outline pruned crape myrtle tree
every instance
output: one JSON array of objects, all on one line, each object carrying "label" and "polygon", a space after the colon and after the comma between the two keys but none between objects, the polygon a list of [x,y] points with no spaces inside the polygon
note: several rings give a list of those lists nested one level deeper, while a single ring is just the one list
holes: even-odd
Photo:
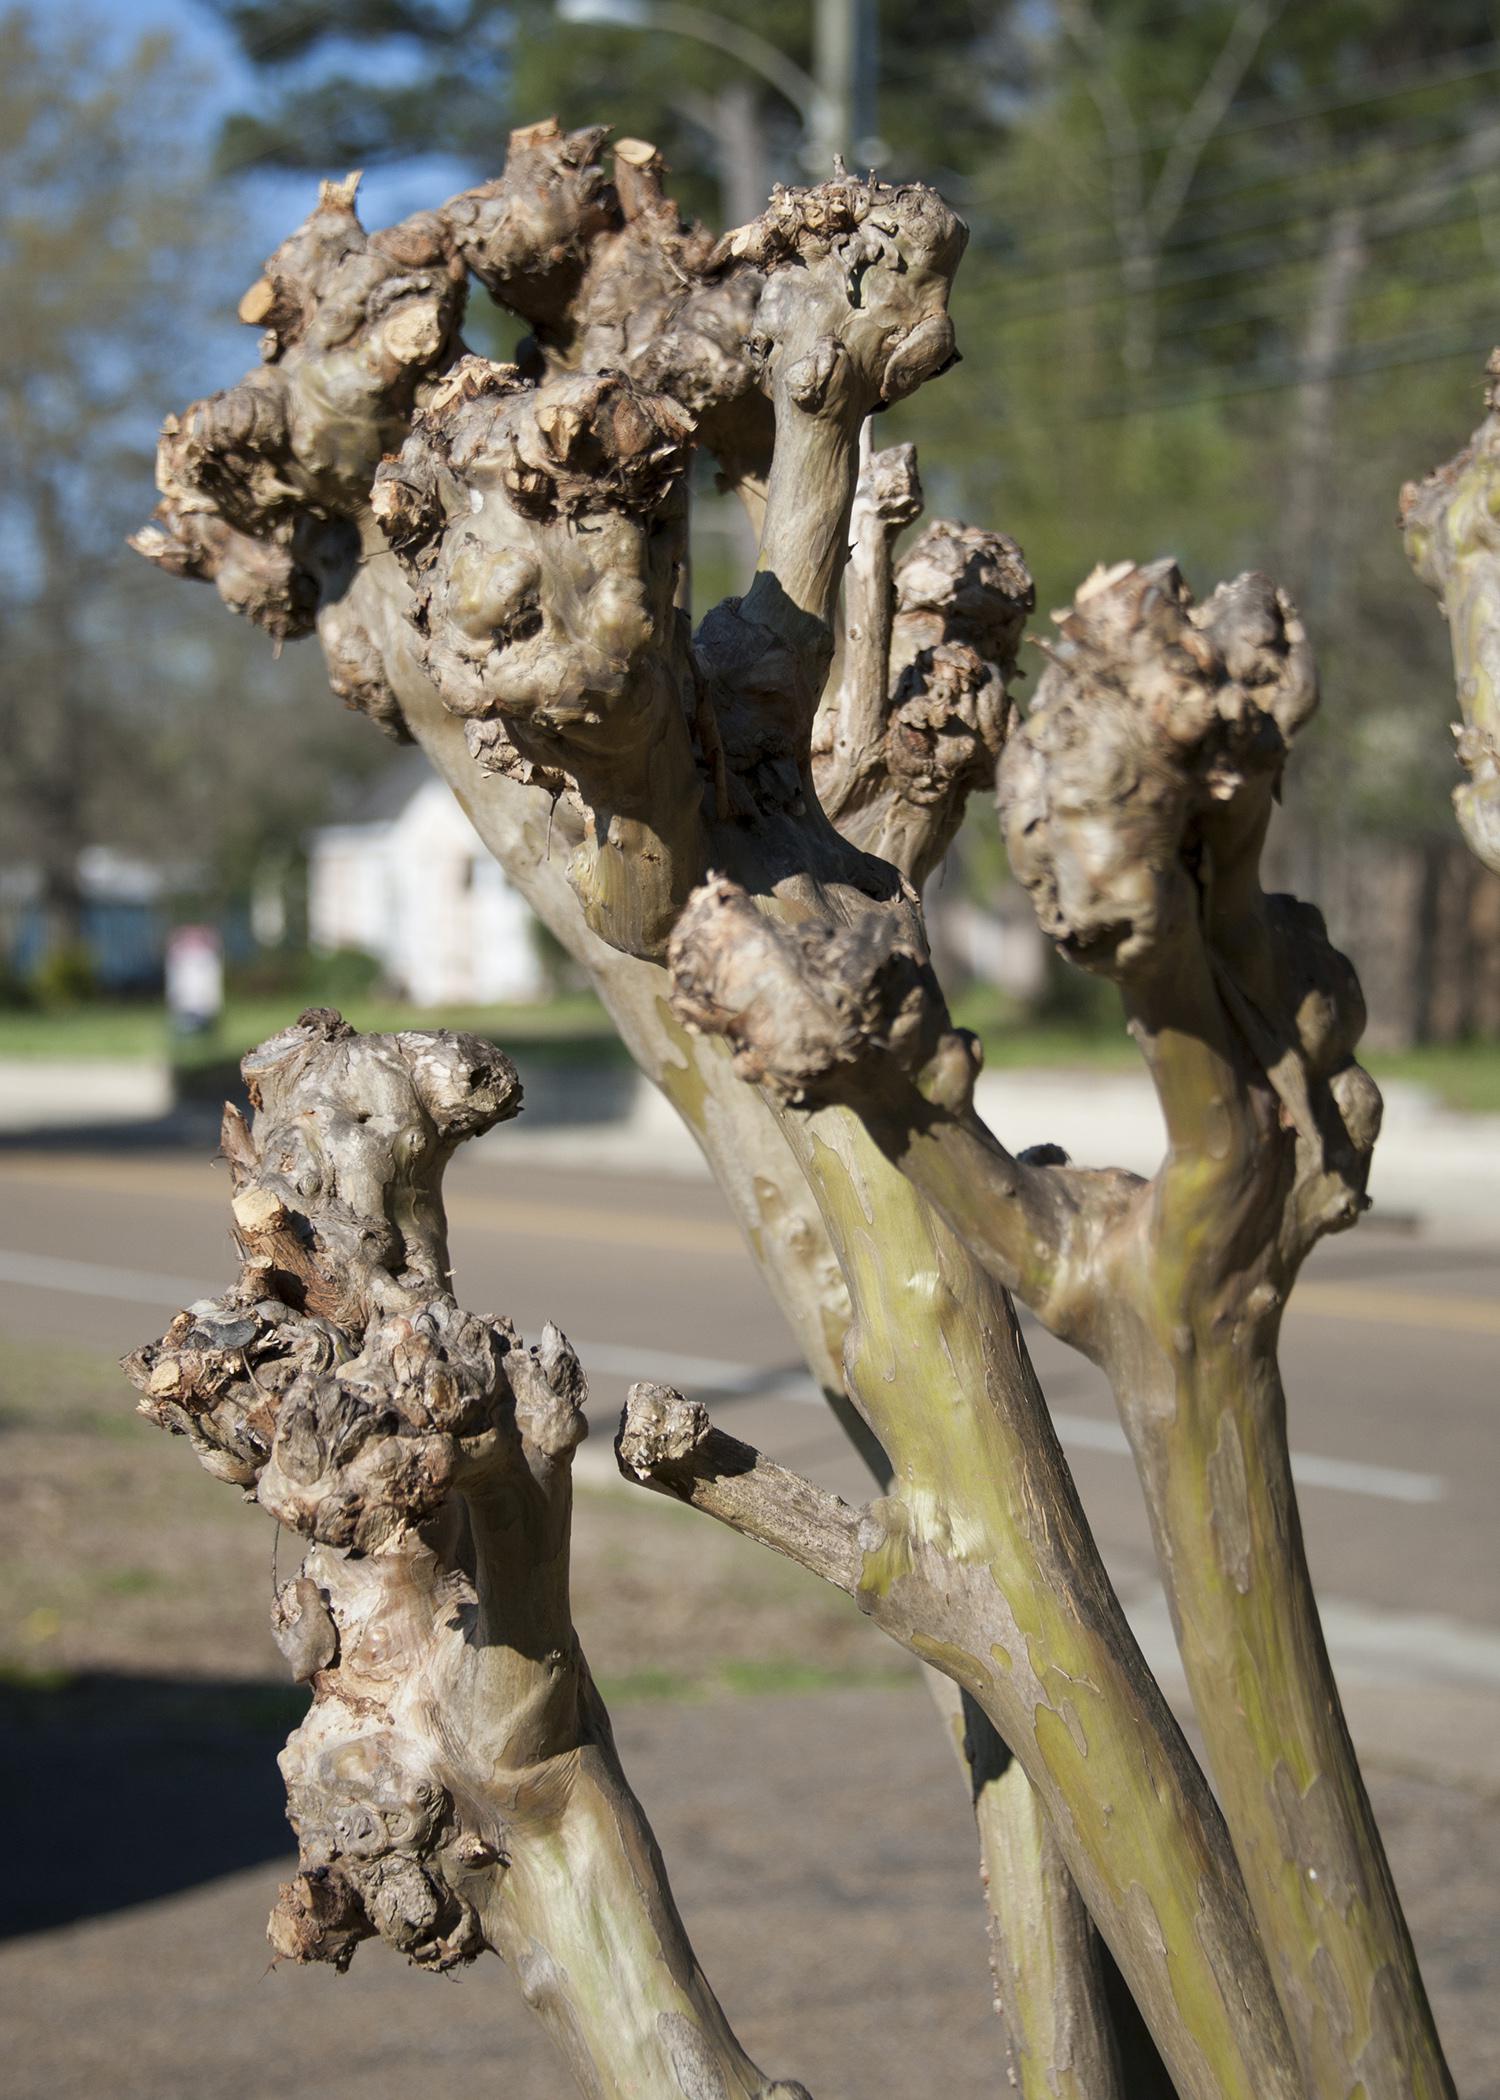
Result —
[{"label": "pruned crape myrtle tree", "polygon": [[[955,361],[947,300],[965,229],[931,190],[835,175],[719,241],[679,221],[651,146],[543,124],[515,134],[501,177],[381,233],[360,228],[352,183],[331,184],[241,303],[264,332],[258,369],[165,425],[158,513],[137,546],[282,638],[317,632],[336,693],[429,755],[514,883],[591,976],[633,1055],[693,1130],[819,1382],[873,1469],[872,1499],[855,1509],[714,1427],[701,1406],[660,1385],[633,1389],[616,1444],[624,1476],[697,1507],[839,1587],[922,1662],[970,1777],[987,1887],[996,1990],[1022,2091],[1092,2100],[1125,2092],[1097,1932],[1184,2100],[1434,2096],[1452,2091],[1324,1652],[1290,1478],[1277,1329],[1303,1258],[1361,1211],[1380,1099],[1353,1056],[1363,1017],[1357,981],[1310,906],[1261,891],[1258,853],[1291,742],[1317,697],[1309,644],[1287,599],[1254,574],[1195,599],[1170,561],[1096,571],[1058,622],[1025,720],[1010,693],[1032,591],[1019,548],[998,533],[936,521],[896,554],[922,503],[911,449],[871,450],[868,420]],[[276,1633],[314,1702],[282,1758],[302,1863],[270,1926],[279,1953],[340,1964],[375,1933],[435,1968],[498,1951],[591,2094],[696,2099],[797,2092],[749,2063],[696,1964],[568,1615],[569,1459],[583,1428],[584,1370],[552,1329],[535,1345],[452,1299],[438,1178],[456,1142],[516,1111],[515,1075],[490,1045],[443,1033],[364,1037],[313,1011],[246,1060],[254,1123],[225,1122],[241,1276],[130,1361],[144,1408],[308,1541],[305,1563],[276,1599]],[[920,892],[996,764],[1005,844],[1046,930],[1076,964],[1114,979],[1162,1102],[1170,1150],[1152,1179],[1004,1148],[973,1111],[976,1043],[951,1023],[927,948]],[[1218,1801],[1144,1662],[1101,1564],[1020,1335],[1012,1299],[1107,1370],[1135,1453]],[[759,531],[754,578],[693,627],[681,603],[693,448],[709,451]],[[515,366],[466,354],[459,332],[470,277],[531,329]]]}]

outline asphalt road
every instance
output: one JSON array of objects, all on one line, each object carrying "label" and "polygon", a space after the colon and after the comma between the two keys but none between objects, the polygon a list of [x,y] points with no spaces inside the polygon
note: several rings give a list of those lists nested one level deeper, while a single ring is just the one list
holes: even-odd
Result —
[{"label": "asphalt road", "polygon": [[[1500,2100],[1500,1937],[1495,1931],[1500,1835],[1500,1561],[1492,1503],[1500,1414],[1500,1253],[1365,1230],[1323,1250],[1292,1301],[1284,1349],[1309,1549],[1346,1703],[1460,2087],[1475,2100]],[[315,2061],[330,2100],[396,2100],[435,2072],[503,2083],[514,2100],[558,2100],[560,2071],[509,1983],[486,1964],[444,1987],[368,1952],[349,1977],[267,1975],[261,1929],[283,1861],[274,1725],[241,1736],[116,1716],[99,1730],[20,1733],[10,1746],[23,1801],[44,1759],[52,1791],[93,1810],[36,1834],[66,1875],[131,1834],[149,1854],[197,1803],[205,1861],[149,1899],[40,1932],[15,1919],[0,1950],[0,2047],[17,2100],[266,2099]],[[687,1706],[626,1705],[616,1717],[625,1758],[661,1835],[690,1928],[745,2040],[766,2065],[803,2076],[822,2100],[891,2092],[989,2093],[1000,2074],[976,1915],[971,1824],[923,1693],[898,1687]],[[653,1375],[702,1394],[724,1425],[851,1496],[865,1492],[860,1470],[814,1394],[716,1191],[704,1183],[512,1164],[501,1135],[457,1161],[448,1183],[457,1286],[466,1303],[509,1313],[528,1336],[553,1317],[580,1348],[599,1431],[579,1455],[591,1479],[612,1478],[608,1431],[628,1379]],[[205,1144],[169,1150],[79,1143],[0,1146],[0,1335],[123,1351],[154,1335],[184,1300],[221,1288],[233,1272],[224,1173]],[[1027,1329],[1096,1533],[1149,1656],[1184,1703],[1132,1470],[1101,1383],[1085,1363]]]},{"label": "asphalt road", "polygon": [[[1332,1649],[1360,1746],[1425,1775],[1500,1784],[1500,1555],[1493,1507],[1500,1412],[1500,1253],[1366,1228],[1322,1248],[1292,1299],[1283,1344],[1307,1543]],[[603,1431],[587,1449],[591,1472],[608,1472],[608,1428],[630,1378],[655,1377],[706,1397],[724,1425],[851,1496],[864,1493],[863,1476],[799,1369],[792,1343],[715,1188],[679,1178],[615,1177],[507,1163],[503,1134],[458,1160],[448,1181],[456,1282],[465,1303],[509,1313],[527,1335],[554,1318],[580,1350]],[[222,1287],[233,1271],[224,1174],[206,1148],[11,1147],[0,1152],[0,1331],[126,1350],[152,1335],[186,1299]],[[1089,1365],[1030,1326],[1028,1335],[1097,1535],[1151,1659],[1170,1679],[1174,1654],[1132,1469],[1103,1383]]]}]

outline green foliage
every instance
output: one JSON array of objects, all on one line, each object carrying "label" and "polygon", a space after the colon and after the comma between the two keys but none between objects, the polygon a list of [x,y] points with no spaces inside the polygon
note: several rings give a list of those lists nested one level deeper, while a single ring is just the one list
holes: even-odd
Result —
[{"label": "green foliage", "polygon": [[[1210,0],[1163,15],[1160,0],[1064,0],[1045,10],[881,1],[878,122],[890,171],[936,182],[970,220],[972,241],[954,300],[963,371],[885,418],[882,437],[919,441],[931,506],[1010,529],[1028,550],[1043,606],[1064,603],[1095,562],[1175,553],[1198,589],[1249,566],[1276,573],[1314,624],[1326,696],[1294,789],[1293,822],[1419,836],[1449,827],[1448,678],[1442,628],[1407,573],[1392,521],[1394,489],[1448,451],[1478,413],[1478,375],[1494,329],[1493,261],[1500,248],[1500,157],[1489,115],[1500,64],[1493,9],[1477,0],[1333,0],[1317,7],[1267,7],[1258,37],[1249,0]],[[756,180],[802,178],[800,117],[724,50],[679,34],[561,24],[551,0],[481,0],[459,11],[407,0],[215,0],[267,83],[256,118],[240,120],[224,149],[321,169],[446,151],[488,174],[500,158],[497,119],[604,122],[662,145],[685,204],[713,221],[753,163]],[[764,0],[752,27],[802,68],[812,66],[812,10],[804,0]],[[1334,252],[1340,227],[1353,228],[1354,260],[1340,291]],[[698,577],[701,604],[727,565],[713,548]]]},{"label": "green foliage", "polygon": [[80,942],[64,941],[54,946],[30,974],[29,984],[36,1003],[46,1010],[70,1009],[82,1005],[94,997],[97,988],[93,964],[88,948]]},{"label": "green foliage", "polygon": [[383,966],[378,958],[356,948],[345,948],[326,953],[313,950],[288,948],[266,953],[231,970],[228,981],[232,999],[255,1002],[283,998],[288,1004],[341,1006],[345,1002],[367,1001],[382,983]]},{"label": "green foliage", "polygon": [[303,989],[310,1000],[333,1005],[369,997],[381,982],[384,967],[378,958],[356,948],[343,948],[327,954],[313,953],[308,956],[303,977]]},{"label": "green foliage", "polygon": [[175,883],[197,887],[206,912],[246,884],[270,840],[283,843],[328,817],[335,785],[384,762],[382,747],[364,726],[331,707],[314,651],[278,666],[267,638],[228,616],[213,592],[152,573],[123,541],[150,513],[155,428],[188,391],[226,376],[206,336],[228,314],[256,259],[245,254],[240,221],[206,180],[208,150],[197,79],[170,38],[156,33],[126,43],[76,12],[16,8],[0,12],[0,422],[6,457],[0,516],[7,557],[0,595],[6,669],[0,689],[0,826],[6,860],[39,868],[63,939],[77,938],[77,854],[94,843],[170,862]]}]

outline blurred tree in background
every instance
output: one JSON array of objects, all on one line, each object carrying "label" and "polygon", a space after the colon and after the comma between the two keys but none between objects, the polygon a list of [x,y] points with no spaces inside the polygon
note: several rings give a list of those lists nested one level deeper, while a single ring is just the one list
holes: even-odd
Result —
[{"label": "blurred tree in background", "polygon": [[[1441,894],[1465,926],[1482,888],[1453,848],[1444,634],[1404,569],[1392,492],[1474,417],[1483,355],[1496,334],[1494,279],[1500,254],[1500,42],[1488,0],[1081,0],[1005,5],[878,0],[877,127],[884,169],[936,183],[972,227],[954,306],[967,384],[929,389],[891,418],[891,436],[916,438],[934,507],[1015,532],[1033,564],[1042,606],[1063,603],[1092,564],[1171,550],[1196,577],[1264,566],[1291,590],[1316,634],[1325,700],[1276,845],[1285,876],[1326,896],[1348,939],[1381,939],[1382,912],[1410,921],[1390,975],[1397,986],[1438,943]],[[506,127],[548,114],[650,137],[667,153],[682,202],[719,224],[745,214],[772,177],[797,182],[808,163],[803,113],[735,56],[689,35],[560,19],[551,0],[203,0],[236,34],[264,86],[220,141],[225,160],[331,170],[447,152],[470,175],[500,167]],[[708,15],[758,32],[804,70],[813,65],[813,0],[722,1]],[[995,882],[994,826],[973,822],[961,847],[983,889]],[[1401,868],[1356,854],[1360,840],[1401,849]],[[1420,1034],[1436,1023],[1422,1005],[1390,1025]],[[1461,1001],[1444,1027],[1474,1025]],[[1402,895],[1376,900],[1385,873]]]},{"label": "blurred tree in background", "polygon": [[[1341,934],[1358,946],[1379,918],[1374,883],[1351,841],[1399,850],[1412,953],[1433,948],[1440,891],[1465,923],[1484,886],[1452,871],[1444,633],[1405,567],[1394,525],[1394,490],[1474,420],[1500,256],[1500,24],[1482,0],[1319,0],[1044,0],[1028,5],[870,0],[878,26],[874,121],[884,171],[928,179],[952,199],[973,230],[954,305],[967,384],[929,389],[889,419],[889,437],[917,439],[933,508],[1009,529],[1028,551],[1043,606],[1062,603],[1095,562],[1173,551],[1195,578],[1263,566],[1287,585],[1312,624],[1324,677],[1325,706],[1279,831],[1283,874],[1328,897]],[[719,224],[743,218],[774,180],[802,180],[808,165],[807,112],[730,50],[661,29],[564,21],[552,0],[198,0],[240,42],[253,85],[218,137],[219,172],[410,167],[430,195],[499,169],[508,128],[547,113],[653,138],[668,156],[683,205]],[[117,470],[62,554],[89,569],[95,604],[115,568],[83,560],[84,538],[112,545],[141,478],[118,470],[119,447],[144,441],[98,404],[103,362],[118,398],[152,414],[171,390],[139,383],[141,350],[190,279],[199,313],[211,243],[240,288],[258,257],[211,227],[182,121],[183,63],[160,44],[135,53],[136,86],[114,97],[90,53],[67,58],[13,25],[8,197],[50,190],[63,220],[31,228],[57,278],[42,300],[13,237],[4,264],[34,308],[19,355],[48,372],[47,445],[35,458],[62,501],[93,484],[82,463],[113,446]],[[131,756],[155,737],[159,765],[193,765],[198,738],[175,733],[204,683],[248,680],[305,754],[276,786],[312,807],[327,790],[321,738],[352,754],[324,707],[299,709],[285,679],[266,684],[252,638],[230,645],[207,614],[168,613],[175,639],[164,649],[134,623],[119,684],[130,692]],[[86,657],[60,626],[32,620],[28,677],[68,696],[33,733],[74,751],[80,734],[107,739],[96,693],[67,689]],[[815,66],[814,0],[720,0],[697,15],[759,36],[804,72]],[[65,126],[99,141],[63,178],[23,106],[52,94],[79,111]],[[737,526],[708,499],[695,551],[703,603],[731,584],[714,551]],[[53,807],[118,776],[111,761],[47,773]],[[274,825],[253,805],[228,858],[251,862]],[[992,892],[993,826],[966,834],[971,871]],[[476,309],[468,332],[478,348],[508,354],[504,328]],[[254,710],[218,708],[217,741],[258,732]],[[42,423],[7,364],[7,397],[34,432]],[[105,253],[89,183],[113,188]],[[45,520],[18,534],[42,562]]]},{"label": "blurred tree in background", "polygon": [[[1416,834],[1448,827],[1443,637],[1403,572],[1390,492],[1474,411],[1478,368],[1492,339],[1500,215],[1500,40],[1485,0],[1321,0],[1051,0],[1040,6],[882,0],[878,12],[878,126],[887,170],[932,181],[966,214],[973,237],[955,301],[968,385],[928,391],[892,435],[916,436],[939,503],[1007,528],[1026,545],[1045,603],[1061,602],[1093,562],[1173,549],[1196,574],[1263,565],[1284,579],[1316,628],[1328,697],[1317,756],[1299,790],[1324,818],[1336,779],[1341,823]],[[775,178],[799,178],[802,121],[784,97],[732,55],[684,34],[566,22],[543,0],[207,0],[264,74],[265,95],[227,126],[224,157],[322,169],[446,153],[477,173],[499,166],[506,126],[548,113],[650,136],[668,153],[682,199],[709,219],[738,218]],[[726,1],[708,13],[755,30],[805,69],[814,62],[809,0]]]},{"label": "blurred tree in background", "polygon": [[[0,15],[0,307],[0,402],[7,466],[0,488],[5,675],[0,691],[0,822],[6,864],[38,873],[54,952],[77,953],[81,919],[80,852],[110,846],[183,871],[197,909],[244,891],[267,854],[285,852],[326,811],[336,784],[367,771],[382,754],[311,692],[323,685],[309,662],[290,681],[261,638],[144,569],[123,542],[142,514],[162,401],[172,394],[185,345],[203,343],[229,314],[244,272],[226,199],[216,203],[207,185],[207,146],[192,116],[197,82],[171,38],[155,35],[121,45],[102,20],[65,29],[20,8]],[[257,761],[272,736],[282,760],[273,768]]]}]

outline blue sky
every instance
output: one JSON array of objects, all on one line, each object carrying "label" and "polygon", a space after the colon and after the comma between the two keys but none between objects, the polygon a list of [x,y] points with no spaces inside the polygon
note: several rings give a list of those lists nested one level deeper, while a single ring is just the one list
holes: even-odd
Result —
[{"label": "blue sky", "polygon": [[[53,22],[88,22],[124,42],[146,31],[165,29],[173,33],[208,86],[202,102],[208,136],[231,110],[253,106],[261,85],[254,70],[245,64],[233,38],[197,0],[113,0],[107,5],[86,0],[58,0],[44,7],[31,0],[32,9]],[[315,174],[270,170],[235,179],[235,188],[244,211],[248,282],[264,253],[276,244],[309,209],[317,191]],[[368,172],[360,194],[361,218],[370,226],[387,224],[419,208],[439,202],[467,179],[464,170],[435,153],[429,160]],[[326,171],[340,176],[348,171],[341,168]]]}]

